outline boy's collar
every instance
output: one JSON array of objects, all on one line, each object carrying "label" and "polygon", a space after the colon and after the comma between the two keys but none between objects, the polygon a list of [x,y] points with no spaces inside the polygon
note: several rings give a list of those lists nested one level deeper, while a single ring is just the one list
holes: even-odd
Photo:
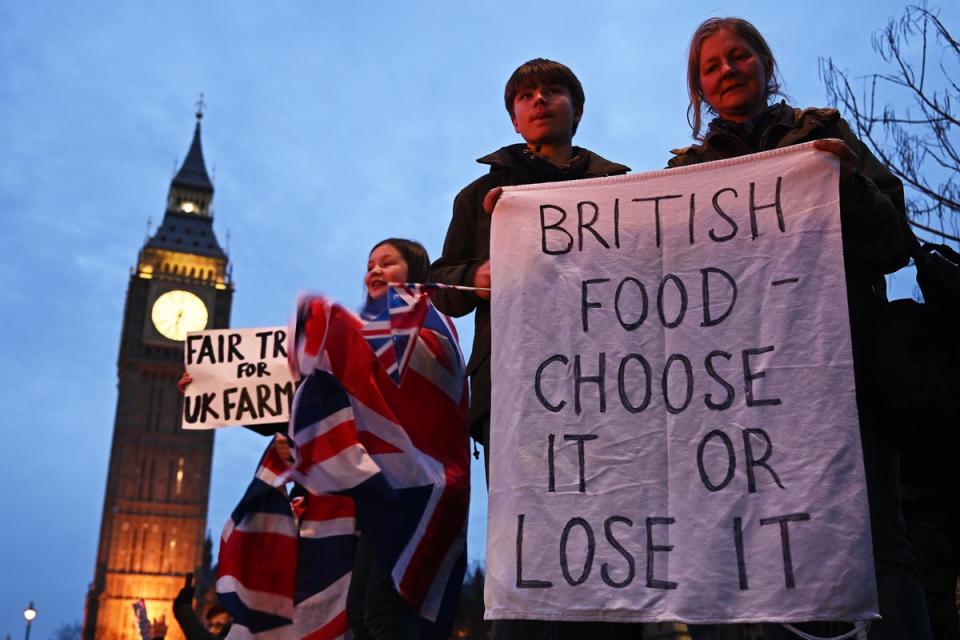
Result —
[{"label": "boy's collar", "polygon": [[548,163],[561,171],[565,171],[580,162],[582,158],[582,149],[575,147],[571,147],[572,157],[564,163],[560,165],[555,164],[548,159],[538,154],[528,146],[524,146],[523,155],[529,158]]}]

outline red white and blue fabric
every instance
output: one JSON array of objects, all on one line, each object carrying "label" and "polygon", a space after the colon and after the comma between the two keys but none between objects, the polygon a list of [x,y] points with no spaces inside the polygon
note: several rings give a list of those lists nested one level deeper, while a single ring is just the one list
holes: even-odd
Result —
[{"label": "red white and blue fabric", "polygon": [[[334,640],[349,638],[346,602],[356,541],[356,511],[353,499],[342,495],[313,495],[296,486],[290,497],[285,489],[295,467],[281,459],[271,443],[264,455],[253,481],[225,527],[221,540],[217,585],[218,597],[235,619],[228,637],[232,639],[285,640],[293,639]],[[350,407],[345,393],[331,377],[327,403],[329,408]]]},{"label": "red white and blue fabric", "polygon": [[227,522],[222,533],[217,571],[217,591],[220,602],[233,616],[234,622],[230,638],[289,638],[294,616],[294,594],[298,561],[298,529],[284,483],[289,467],[272,446],[268,446],[249,487]]},{"label": "red white and blue fabric", "polygon": [[[236,617],[254,637],[338,638],[338,629],[346,633],[345,604],[357,524],[370,541],[381,567],[389,572],[399,593],[420,613],[422,637],[447,637],[465,570],[465,541],[469,483],[469,448],[465,421],[468,403],[462,360],[452,323],[436,311],[420,290],[408,289],[399,294],[397,332],[408,336],[397,380],[373,349],[364,321],[345,308],[320,297],[303,297],[298,306],[296,330],[292,332],[291,362],[304,377],[295,397],[289,432],[296,458],[292,467],[277,474],[269,488],[290,479],[307,492],[298,505],[300,517],[294,592],[289,598],[293,615],[274,600],[233,597],[259,614]],[[228,538],[236,535],[244,516],[235,512],[226,530],[220,553],[234,548]],[[287,636],[272,635],[271,622],[286,618]],[[408,314],[422,314],[412,333]],[[233,586],[221,570],[219,584]],[[259,601],[273,607],[267,610],[256,607]],[[278,588],[270,593],[287,594]]]},{"label": "red white and blue fabric", "polygon": [[[452,615],[465,564],[466,515],[469,497],[469,448],[466,421],[468,395],[463,373],[463,360],[451,322],[432,307],[425,293],[410,289],[391,299],[403,298],[411,308],[426,304],[419,333],[415,335],[399,386],[372,353],[363,332],[364,322],[348,310],[321,297],[301,299],[291,355],[304,380],[294,400],[291,435],[296,445],[297,462],[292,477],[314,495],[335,492],[355,498],[359,526],[370,541],[381,567],[388,568],[400,594],[413,605],[424,619],[441,623]],[[353,422],[343,413],[332,419],[326,404],[331,378],[341,385],[348,395]],[[397,313],[398,332],[410,329],[402,313]]]},{"label": "red white and blue fabric", "polygon": [[399,385],[413,351],[410,346],[415,343],[429,307],[429,299],[412,288],[390,286],[386,296],[387,303],[376,316],[368,319],[360,330],[376,355],[382,367],[395,383]]},{"label": "red white and blue fabric", "polygon": [[[361,331],[383,368],[396,384],[400,385],[413,351],[410,345],[415,345],[423,327],[429,331],[424,336],[427,345],[448,372],[463,364],[459,349],[448,350],[436,341],[440,337],[448,344],[458,345],[458,338],[452,321],[433,307],[424,291],[437,287],[437,285],[406,283],[391,285],[385,298],[385,304],[381,301],[372,301],[362,316],[366,321]],[[461,357],[458,363],[448,361],[449,356]]]}]

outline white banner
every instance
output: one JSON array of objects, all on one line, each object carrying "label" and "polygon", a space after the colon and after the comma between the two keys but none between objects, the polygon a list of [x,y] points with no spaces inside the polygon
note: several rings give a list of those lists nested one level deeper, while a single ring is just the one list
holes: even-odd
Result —
[{"label": "white banner", "polygon": [[840,228],[836,158],[804,145],[716,163],[639,175],[504,189],[492,221],[492,412],[486,616],[492,619],[725,622],[870,619],[877,613],[867,502],[858,429]]},{"label": "white banner", "polygon": [[206,429],[229,425],[255,425],[289,421],[291,405],[296,385],[287,361],[285,326],[268,328],[224,329],[188,333],[184,348],[185,370],[193,379],[186,389],[183,406],[182,429]]}]

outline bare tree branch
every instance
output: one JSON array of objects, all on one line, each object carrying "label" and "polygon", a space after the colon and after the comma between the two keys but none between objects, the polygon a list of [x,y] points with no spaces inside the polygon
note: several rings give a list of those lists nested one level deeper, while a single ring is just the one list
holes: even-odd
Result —
[{"label": "bare tree branch", "polygon": [[820,72],[830,102],[842,110],[860,137],[883,163],[904,182],[907,192],[908,212],[915,226],[952,242],[960,242],[956,233],[947,233],[946,228],[956,230],[960,222],[960,143],[960,79],[953,77],[960,68],[960,45],[933,10],[924,5],[906,7],[900,19],[892,19],[872,37],[872,45],[887,69],[853,79],[830,58],[820,59]]},{"label": "bare tree branch", "polygon": [[944,232],[943,231],[926,226],[915,221],[910,222],[911,225],[923,230],[940,236],[945,239],[950,240],[954,242],[960,242],[960,237],[951,235]]}]

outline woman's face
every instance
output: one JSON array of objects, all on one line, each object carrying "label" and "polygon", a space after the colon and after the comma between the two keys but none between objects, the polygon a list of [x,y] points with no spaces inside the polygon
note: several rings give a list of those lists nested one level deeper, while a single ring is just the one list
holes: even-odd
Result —
[{"label": "woman's face", "polygon": [[767,65],[758,53],[739,35],[727,29],[722,29],[702,40],[699,59],[699,79],[705,100],[722,119],[738,122],[745,121],[762,112],[767,106],[766,86],[768,77]]},{"label": "woman's face", "polygon": [[382,244],[374,249],[370,254],[367,266],[367,270],[364,280],[369,297],[376,300],[386,294],[388,288],[386,283],[402,283],[407,281],[408,273],[408,266],[401,253],[392,244]]}]

